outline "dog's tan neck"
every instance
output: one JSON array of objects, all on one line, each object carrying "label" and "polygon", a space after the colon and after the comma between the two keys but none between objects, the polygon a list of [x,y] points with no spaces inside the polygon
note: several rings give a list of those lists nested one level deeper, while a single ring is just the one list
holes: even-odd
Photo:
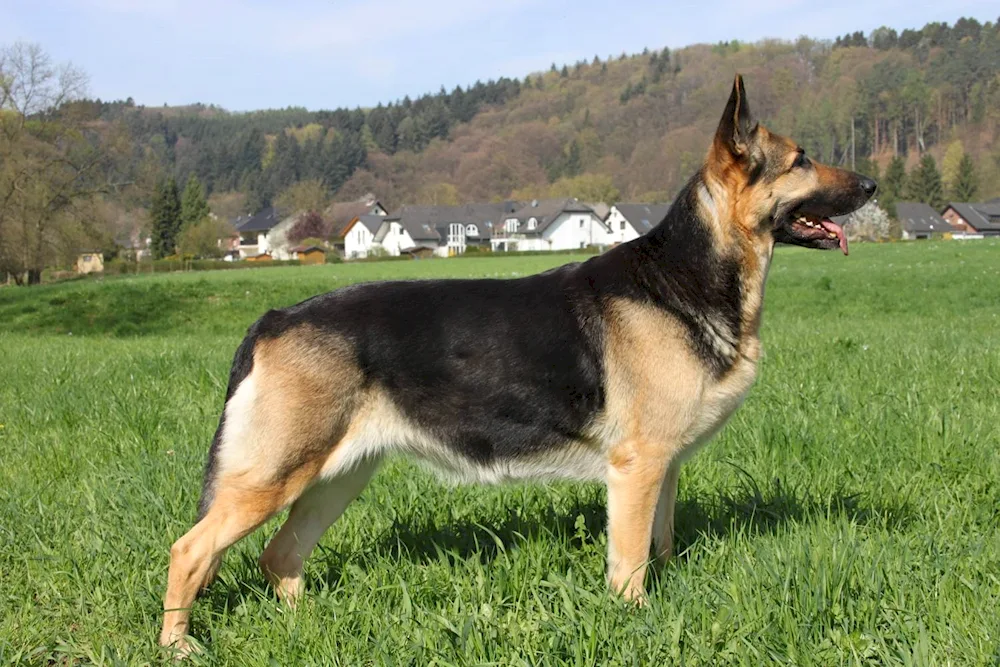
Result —
[{"label": "dog's tan neck", "polygon": [[[702,217],[716,241],[716,245],[721,255],[735,258],[740,268],[741,308],[740,351],[743,355],[756,357],[756,351],[760,349],[757,338],[761,321],[766,280],[773,254],[774,242],[770,233],[763,231],[759,221],[752,219],[757,213],[741,205],[741,192],[745,185],[745,178],[735,178],[732,173],[720,174],[706,167],[701,174],[700,182],[696,188],[697,202]],[[726,163],[725,170],[739,169],[735,165]],[[747,347],[755,351],[751,356]]]}]

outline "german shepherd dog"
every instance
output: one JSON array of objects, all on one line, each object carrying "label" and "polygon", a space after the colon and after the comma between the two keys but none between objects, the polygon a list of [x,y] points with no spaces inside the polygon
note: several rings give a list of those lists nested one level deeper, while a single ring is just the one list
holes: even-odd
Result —
[{"label": "german shepherd dog", "polygon": [[252,325],[234,357],[222,416],[209,453],[197,524],[172,546],[161,643],[186,653],[190,608],[199,590],[211,583],[226,549],[289,505],[289,517],[259,558],[262,569],[280,597],[292,603],[303,593],[302,566],[326,530],[365,487],[383,457],[395,452],[409,454],[466,481],[495,482],[526,478],[598,479],[607,483],[608,551],[607,578],[611,591],[639,604],[644,600],[644,580],[652,542],[655,558],[671,556],[674,507],[680,464],[722,427],[753,385],[762,348],[758,337],[766,278],[775,242],[848,252],[843,229],[827,218],[857,210],[875,194],[876,182],[857,174],[813,162],[797,144],[753,122],[742,79],[738,76],[704,164],[682,190],[662,222],[649,233],[588,260],[520,279],[382,282],[350,286],[265,315]]}]

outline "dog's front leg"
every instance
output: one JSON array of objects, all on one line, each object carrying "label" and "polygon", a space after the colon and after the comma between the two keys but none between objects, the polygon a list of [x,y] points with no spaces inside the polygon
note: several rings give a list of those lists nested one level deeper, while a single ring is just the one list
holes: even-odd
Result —
[{"label": "dog's front leg", "polygon": [[644,579],[648,563],[653,522],[668,461],[665,449],[647,442],[627,441],[616,446],[610,453],[607,477],[608,495],[608,525],[609,545],[607,578],[612,592],[619,593],[628,600],[641,604],[645,601]]},{"label": "dog's front leg", "polygon": [[675,506],[679,474],[681,465],[678,460],[670,462],[662,483],[653,523],[653,541],[654,555],[661,564],[665,563],[672,557],[673,549]]}]

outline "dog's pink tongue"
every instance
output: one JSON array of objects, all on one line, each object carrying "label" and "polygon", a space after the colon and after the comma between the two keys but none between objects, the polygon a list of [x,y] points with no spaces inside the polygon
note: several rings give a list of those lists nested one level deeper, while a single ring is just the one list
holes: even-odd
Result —
[{"label": "dog's pink tongue", "polygon": [[825,230],[836,234],[839,240],[840,247],[844,255],[848,255],[848,242],[845,234],[843,228],[839,225],[831,221],[824,220],[820,223]]}]

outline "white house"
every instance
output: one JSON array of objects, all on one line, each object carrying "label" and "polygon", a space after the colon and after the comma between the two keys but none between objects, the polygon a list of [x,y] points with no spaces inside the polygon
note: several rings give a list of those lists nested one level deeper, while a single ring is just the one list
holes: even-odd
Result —
[{"label": "white house", "polygon": [[643,204],[617,203],[612,206],[605,222],[610,231],[611,240],[612,244],[624,243],[644,235],[650,231],[664,219],[671,204]]},{"label": "white house", "polygon": [[268,207],[255,215],[247,217],[241,217],[233,222],[239,234],[239,257],[243,259],[268,253],[274,260],[290,260],[291,256],[287,234],[298,218],[297,216],[281,217],[279,212],[273,207]]},{"label": "white house", "polygon": [[368,257],[372,250],[376,246],[375,239],[384,219],[384,215],[372,214],[367,214],[354,217],[345,228],[343,236],[344,242],[344,258],[349,259],[359,259]]},{"label": "white house", "polygon": [[502,227],[494,228],[491,243],[494,251],[540,251],[582,249],[591,246],[607,246],[613,243],[611,231],[597,213],[590,207],[572,198],[534,201],[506,216]]},{"label": "white house", "polygon": [[[370,254],[375,244],[374,238],[381,223],[381,219],[387,214],[386,210],[371,193],[355,201],[333,203],[324,211],[324,218],[330,222],[334,230],[339,230],[338,236],[343,239],[341,249],[345,258],[349,259],[364,258]],[[335,245],[341,246],[341,241]]]},{"label": "white house", "polygon": [[392,256],[399,256],[403,250],[407,250],[417,245],[402,224],[399,217],[384,217],[374,239],[374,243],[382,248],[388,254]]},{"label": "white house", "polygon": [[375,240],[391,255],[398,255],[405,251],[420,247],[430,249],[436,256],[445,257],[463,254],[471,246],[489,247],[496,228],[504,218],[518,208],[519,202],[504,201],[492,203],[468,204],[457,206],[406,206],[384,218]]}]

